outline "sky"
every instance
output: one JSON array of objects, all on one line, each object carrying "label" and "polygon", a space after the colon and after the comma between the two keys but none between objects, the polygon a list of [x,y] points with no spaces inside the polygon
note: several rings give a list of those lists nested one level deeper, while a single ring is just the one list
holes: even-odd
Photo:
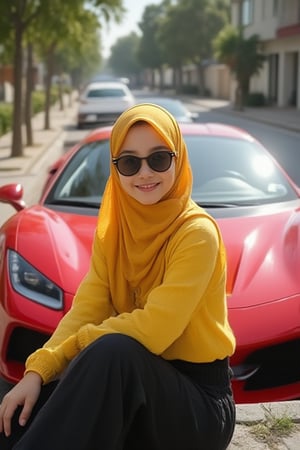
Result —
[{"label": "sky", "polygon": [[140,30],[137,24],[141,19],[146,6],[153,4],[157,4],[161,3],[161,0],[123,0],[124,7],[127,11],[122,22],[118,25],[112,22],[108,25],[103,25],[102,34],[102,50],[104,58],[108,57],[110,53],[110,47],[121,37],[127,36],[129,34],[133,31],[140,33]]}]

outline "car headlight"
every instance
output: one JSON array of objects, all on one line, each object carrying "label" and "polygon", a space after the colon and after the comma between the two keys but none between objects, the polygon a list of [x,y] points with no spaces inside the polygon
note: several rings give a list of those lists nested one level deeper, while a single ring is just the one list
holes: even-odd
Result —
[{"label": "car headlight", "polygon": [[31,265],[15,251],[9,250],[8,253],[8,257],[9,275],[12,286],[18,293],[31,300],[56,310],[62,309],[63,305],[63,292],[57,285],[43,275]]}]

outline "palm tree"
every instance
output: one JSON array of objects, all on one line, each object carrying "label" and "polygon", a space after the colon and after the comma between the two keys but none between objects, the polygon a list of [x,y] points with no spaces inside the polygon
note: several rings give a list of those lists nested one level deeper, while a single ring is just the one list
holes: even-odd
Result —
[{"label": "palm tree", "polygon": [[218,60],[228,65],[231,71],[235,75],[237,82],[237,87],[235,101],[235,106],[238,110],[242,110],[245,104],[246,99],[249,92],[249,88],[251,77],[259,72],[262,67],[266,57],[260,50],[260,42],[258,34],[253,35],[246,39],[242,35],[238,29],[230,25],[224,28],[217,36],[214,41],[214,45],[215,55]]}]

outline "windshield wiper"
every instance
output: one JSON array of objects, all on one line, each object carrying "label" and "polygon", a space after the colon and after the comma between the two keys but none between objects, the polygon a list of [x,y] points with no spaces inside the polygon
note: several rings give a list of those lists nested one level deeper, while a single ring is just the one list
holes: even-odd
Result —
[{"label": "windshield wiper", "polygon": [[100,203],[84,201],[74,200],[65,199],[67,200],[53,200],[48,204],[55,205],[69,206],[80,207],[88,207],[99,208],[100,204]]},{"label": "windshield wiper", "polygon": [[197,201],[196,203],[200,206],[204,208],[232,208],[237,207],[237,204],[227,203],[206,202],[205,202]]}]

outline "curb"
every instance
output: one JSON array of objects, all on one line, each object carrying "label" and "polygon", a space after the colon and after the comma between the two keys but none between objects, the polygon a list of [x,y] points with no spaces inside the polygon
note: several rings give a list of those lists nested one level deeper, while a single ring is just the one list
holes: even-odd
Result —
[{"label": "curb", "polygon": [[279,402],[262,403],[250,404],[236,404],[236,423],[241,424],[250,425],[254,425],[258,423],[262,422],[271,417],[277,419],[287,417],[295,423],[300,423],[300,401],[296,400],[291,401]]},{"label": "curb", "polygon": [[32,165],[27,167],[23,173],[27,176],[30,172],[34,171],[35,166],[40,162],[40,160],[44,158],[45,154],[52,146],[56,145],[56,142],[63,136],[65,132],[63,129],[59,129],[56,134],[51,140],[46,143],[42,144],[40,149],[37,153],[32,159]]}]

